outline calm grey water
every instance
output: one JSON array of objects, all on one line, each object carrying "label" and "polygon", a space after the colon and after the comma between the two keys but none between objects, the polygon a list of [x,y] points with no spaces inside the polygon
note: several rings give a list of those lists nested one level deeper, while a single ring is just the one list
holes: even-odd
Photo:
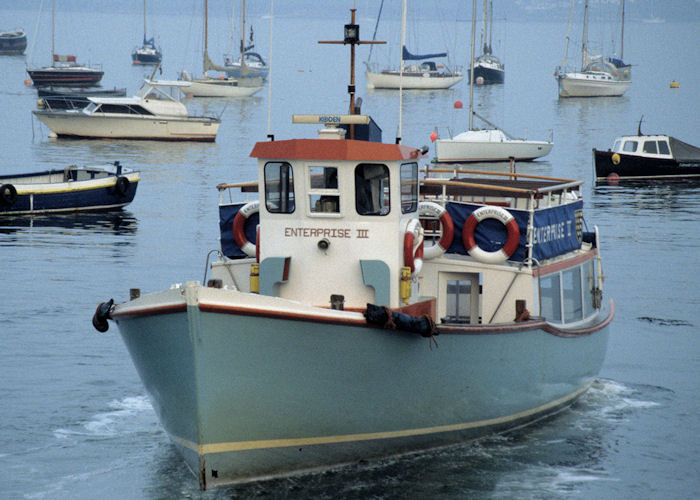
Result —
[{"label": "calm grey water", "polygon": [[[207,251],[218,247],[217,183],[252,180],[256,167],[248,155],[254,143],[267,135],[268,87],[254,99],[189,101],[192,111],[221,114],[223,121],[216,144],[193,144],[56,140],[30,115],[36,103],[35,91],[24,85],[26,63],[48,63],[50,21],[46,13],[31,55],[0,58],[0,172],[9,173],[116,160],[143,173],[135,201],[123,212],[85,216],[41,217],[0,221],[0,497],[30,499],[287,497],[348,498],[695,498],[700,487],[700,404],[697,397],[700,381],[700,184],[678,182],[594,187],[589,181],[584,196],[588,224],[600,227],[608,296],[615,297],[617,308],[607,358],[597,383],[570,411],[530,429],[472,444],[400,459],[362,464],[313,475],[202,493],[163,432],[115,328],[98,335],[89,322],[97,304],[106,299],[126,300],[131,287],[153,292],[176,282],[202,279]],[[542,161],[518,166],[524,172],[592,180],[591,147],[608,148],[617,134],[635,132],[640,115],[645,115],[644,130],[668,133],[699,146],[700,14],[691,4],[690,22],[653,24],[632,21],[626,28],[625,58],[635,64],[632,89],[622,98],[558,101],[552,72],[561,59],[566,22],[498,22],[500,53],[507,65],[506,85],[474,90],[479,110],[513,134],[537,139],[554,133],[555,150]],[[348,58],[346,47],[316,45],[317,40],[339,39],[351,2],[334,2],[325,19],[286,15],[274,19],[271,131],[278,138],[315,137],[315,126],[291,125],[290,113],[345,112]],[[101,62],[105,70],[104,87],[127,87],[131,94],[148,70],[131,67],[129,53],[142,37],[141,1],[112,12],[82,12],[74,0],[72,13],[57,11],[57,51],[75,53],[81,61]],[[149,21],[165,53],[163,77],[174,78],[181,69],[198,73],[199,18],[190,2],[178,1],[180,8],[155,15]],[[453,111],[453,100],[467,100],[465,84],[449,91],[404,95],[402,142],[418,146],[428,143],[433,127],[464,129],[467,113]],[[394,92],[366,91],[364,76],[358,71],[358,93],[390,142],[397,132],[398,100]],[[450,41],[457,60],[466,61],[468,22],[451,29],[426,19],[413,28]],[[222,10],[210,18],[210,52],[217,57],[227,49],[229,7]],[[0,5],[2,23],[24,27],[32,37],[39,4],[24,11]],[[261,53],[269,49],[269,19],[251,15]],[[375,6],[358,11],[364,39],[371,36]],[[381,36],[396,39],[396,21]],[[680,89],[668,89],[672,78],[680,82]],[[368,49],[359,48],[360,62]]]}]

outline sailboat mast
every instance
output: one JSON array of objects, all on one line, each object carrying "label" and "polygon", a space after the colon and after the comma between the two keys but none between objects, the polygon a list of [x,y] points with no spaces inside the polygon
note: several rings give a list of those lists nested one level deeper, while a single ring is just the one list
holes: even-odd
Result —
[{"label": "sailboat mast", "polygon": [[469,87],[470,91],[469,96],[469,130],[473,130],[473,93],[474,71],[474,51],[475,39],[476,5],[476,0],[473,0],[472,19],[471,42],[470,72],[470,82]]},{"label": "sailboat mast", "polygon": [[146,29],[146,0],[144,0],[143,3],[143,7],[144,17],[143,22],[144,20],[144,43],[146,39],[147,30]]},{"label": "sailboat mast", "polygon": [[568,52],[568,46],[570,38],[570,34],[572,22],[575,0],[572,0],[571,3],[569,19],[567,27],[567,32],[565,40],[565,45],[564,52],[562,60],[562,69],[566,67]]},{"label": "sailboat mast", "polygon": [[55,0],[53,0],[52,5],[52,37],[51,60],[51,64],[54,65],[55,43]]},{"label": "sailboat mast", "polygon": [[241,27],[240,55],[241,77],[245,77],[248,72],[245,62],[245,18],[246,4],[245,0],[242,0]]},{"label": "sailboat mast", "polygon": [[584,21],[583,25],[582,48],[582,57],[581,70],[586,66],[588,52],[587,49],[587,39],[588,17],[588,0],[586,0],[584,4]]},{"label": "sailboat mast", "polygon": [[481,32],[481,47],[485,54],[486,48],[487,26],[488,13],[487,4],[488,0],[484,0],[483,7],[483,24]]},{"label": "sailboat mast", "polygon": [[406,24],[407,0],[403,0],[402,5],[401,52],[400,50],[401,56],[399,72],[399,116],[398,131],[396,141],[396,143],[399,143],[402,137],[402,108],[403,92],[402,92],[404,68],[404,62],[403,51],[405,46]]},{"label": "sailboat mast", "polygon": [[625,8],[625,1],[623,0],[622,3],[622,12],[621,29],[620,50],[620,60],[623,61],[624,59],[623,55],[624,49],[624,30]]},{"label": "sailboat mast", "polygon": [[488,31],[489,35],[489,43],[488,41],[489,53],[493,52],[492,51],[492,40],[493,24],[492,26],[493,20],[493,9],[492,0],[490,0],[489,11],[489,27]]}]

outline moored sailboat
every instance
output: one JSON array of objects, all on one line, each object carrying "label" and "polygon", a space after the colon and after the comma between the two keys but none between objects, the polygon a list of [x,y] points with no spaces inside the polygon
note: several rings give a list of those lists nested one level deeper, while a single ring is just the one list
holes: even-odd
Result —
[{"label": "moored sailboat", "polygon": [[570,71],[565,68],[568,46],[568,38],[574,6],[574,0],[572,0],[571,11],[565,46],[563,64],[554,72],[557,79],[559,97],[604,97],[621,96],[628,90],[631,84],[631,65],[624,63],[623,56],[625,1],[622,2],[621,27],[621,45],[619,58],[611,57],[604,59],[602,55],[592,56],[588,49],[588,0],[584,4],[584,14],[581,59],[581,69],[577,71]]},{"label": "moored sailboat", "polygon": [[204,39],[203,62],[203,76],[199,78],[192,78],[184,71],[182,75],[183,80],[191,83],[188,89],[187,94],[193,97],[247,97],[253,95],[262,89],[262,78],[258,77],[242,78],[235,78],[222,75],[218,77],[212,77],[208,75],[208,71],[215,71],[226,73],[228,70],[226,66],[218,65],[212,62],[208,53],[208,1],[204,0]]},{"label": "moored sailboat", "polygon": [[[381,131],[369,116],[356,114],[354,76],[351,71],[349,114],[294,115],[293,123],[322,125],[318,138],[258,141],[250,155],[257,159],[258,181],[220,186],[221,257],[206,268],[205,283],[187,282],[149,295],[132,288],[129,300],[115,305],[113,299],[98,305],[92,324],[103,333],[115,322],[163,426],[204,489],[229,483],[273,477],[453,444],[518,427],[558,413],[578,399],[593,382],[604,359],[614,305],[602,300],[602,265],[597,232],[583,233],[582,181],[521,176],[494,178],[483,173],[451,179],[418,176],[425,150],[394,143],[381,143]],[[227,192],[236,189],[258,193],[259,200],[230,203]],[[354,10],[342,44],[360,45]],[[436,237],[429,244],[421,218],[436,224]]]},{"label": "moored sailboat", "polygon": [[98,84],[103,77],[104,73],[101,69],[80,64],[78,64],[75,55],[62,55],[56,54],[54,45],[55,33],[55,0],[52,2],[52,29],[51,33],[52,41],[51,51],[52,57],[52,66],[31,69],[27,67],[27,72],[34,86],[93,86]]},{"label": "moored sailboat", "polygon": [[[552,139],[544,141],[532,140],[514,137],[503,130],[495,126],[485,118],[474,112],[473,107],[473,92],[474,80],[470,78],[469,87],[468,130],[449,138],[435,140],[436,160],[440,162],[460,163],[465,162],[492,162],[513,160],[520,161],[529,161],[549,154],[553,146]],[[475,59],[474,54],[476,1],[474,0],[472,14],[470,74],[474,74]],[[492,127],[491,129],[474,129],[473,120],[474,115]]]},{"label": "moored sailboat", "polygon": [[146,1],[144,0],[143,4],[144,18],[144,30],[142,47],[135,48],[131,55],[132,63],[138,65],[151,65],[160,63],[162,59],[162,53],[159,47],[156,47],[154,38],[147,38],[146,21]]},{"label": "moored sailboat", "polygon": [[487,1],[484,0],[483,13],[483,26],[481,34],[481,38],[482,54],[475,59],[473,70],[468,74],[473,75],[473,83],[480,84],[485,84],[504,83],[505,71],[504,66],[497,56],[493,55],[492,44],[493,14],[493,7],[492,2],[489,2],[490,8],[487,7]]}]

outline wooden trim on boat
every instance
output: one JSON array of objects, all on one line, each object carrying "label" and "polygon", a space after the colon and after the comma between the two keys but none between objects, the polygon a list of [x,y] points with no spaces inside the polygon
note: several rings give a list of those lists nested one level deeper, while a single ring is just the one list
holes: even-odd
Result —
[{"label": "wooden trim on boat", "polygon": [[532,274],[534,277],[547,275],[573,267],[587,261],[595,258],[596,254],[595,249],[591,249],[586,252],[559,262],[555,262],[551,264],[544,265],[540,267],[533,267]]},{"label": "wooden trim on boat", "polygon": [[140,317],[158,315],[179,313],[187,311],[187,306],[185,301],[180,303],[168,304],[156,306],[136,307],[127,309],[122,311],[118,309],[114,311],[110,314],[110,318],[117,320],[121,318]]}]

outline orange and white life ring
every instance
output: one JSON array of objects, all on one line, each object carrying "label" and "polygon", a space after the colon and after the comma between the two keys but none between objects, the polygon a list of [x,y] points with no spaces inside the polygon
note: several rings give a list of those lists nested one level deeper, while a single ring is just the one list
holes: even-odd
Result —
[{"label": "orange and white life ring", "polygon": [[248,257],[256,257],[256,245],[248,240],[244,231],[246,220],[255,213],[259,212],[259,202],[257,200],[246,204],[239,210],[234,219],[233,226],[233,236],[236,244]]},{"label": "orange and white life ring", "polygon": [[423,229],[419,219],[412,219],[408,222],[404,236],[404,266],[409,267],[412,274],[418,274],[422,267],[424,251],[423,248]]},{"label": "orange and white life ring", "polygon": [[437,203],[426,201],[421,201],[418,206],[418,212],[420,216],[427,216],[437,218],[441,224],[442,232],[440,239],[432,245],[424,249],[424,258],[427,260],[439,257],[449,248],[454,237],[454,225],[451,217],[444,207]]},{"label": "orange and white life ring", "polygon": [[[519,227],[513,216],[506,210],[497,206],[483,206],[472,212],[463,225],[462,238],[465,247],[469,255],[482,262],[487,263],[498,263],[507,260],[515,251],[519,245],[520,235]],[[496,219],[505,225],[508,237],[506,243],[501,249],[492,252],[488,252],[480,248],[476,243],[474,236],[474,232],[478,223],[489,218]]]}]

